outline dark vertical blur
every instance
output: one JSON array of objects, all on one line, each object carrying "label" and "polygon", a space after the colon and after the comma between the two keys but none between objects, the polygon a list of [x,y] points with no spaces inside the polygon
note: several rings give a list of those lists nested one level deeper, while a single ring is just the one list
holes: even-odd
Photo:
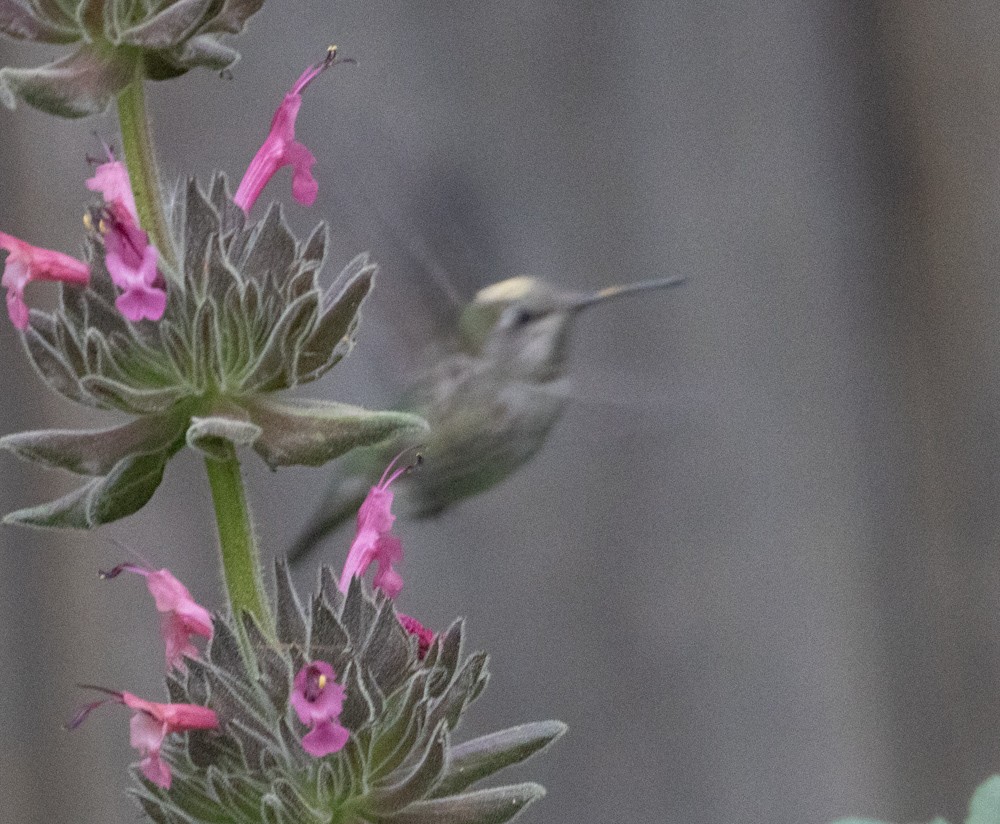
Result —
[{"label": "dark vertical blur", "polygon": [[[568,720],[572,733],[529,771],[550,793],[524,820],[558,822],[821,822],[854,812],[894,820],[960,819],[973,786],[1000,767],[997,516],[997,295],[999,10],[988,2],[582,3],[545,1],[272,3],[253,23],[231,81],[202,73],[151,90],[166,176],[225,170],[236,179],[264,135],[275,105],[300,70],[334,41],[360,64],[337,68],[308,90],[298,135],[319,157],[320,198],[313,210],[287,207],[296,227],[328,219],[334,239],[331,270],[366,248],[385,265],[354,355],[311,392],[372,406],[389,402],[449,314],[448,290],[467,296],[489,281],[525,272],[580,288],[679,272],[690,277],[684,289],[593,310],[578,326],[572,363],[579,396],[539,458],[511,481],[431,522],[399,524],[407,552],[402,608],[437,626],[466,614],[473,643],[493,652],[494,682],[472,714],[468,733],[543,716]],[[97,582],[95,570],[121,559],[112,537],[179,575],[206,604],[220,605],[206,487],[200,462],[188,454],[172,463],[163,487],[140,515],[91,536],[0,531],[0,820],[130,822],[139,816],[122,794],[128,751],[126,714],[111,708],[71,735],[58,729],[89,681],[157,697],[163,660],[150,598],[139,581]],[[77,252],[86,160],[114,122],[62,123],[25,109],[0,113],[0,229],[50,247]],[[30,372],[9,324],[1,323],[4,429],[105,423],[46,392]],[[267,549],[282,551],[318,495],[321,471],[268,472],[247,456],[254,503]],[[4,511],[55,493],[66,480],[2,457]],[[39,51],[2,43],[2,62],[30,62]],[[328,543],[326,560],[341,563],[350,535]],[[284,178],[267,195],[290,202]]]}]

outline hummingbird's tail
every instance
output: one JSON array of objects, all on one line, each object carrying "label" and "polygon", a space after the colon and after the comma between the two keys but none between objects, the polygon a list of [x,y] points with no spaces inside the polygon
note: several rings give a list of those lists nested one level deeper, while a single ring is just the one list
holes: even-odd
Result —
[{"label": "hummingbird's tail", "polygon": [[287,556],[290,563],[295,564],[306,556],[328,535],[336,530],[345,522],[356,516],[359,509],[365,498],[368,487],[361,479],[354,478],[338,485],[331,490],[318,507],[305,527],[288,551]]}]

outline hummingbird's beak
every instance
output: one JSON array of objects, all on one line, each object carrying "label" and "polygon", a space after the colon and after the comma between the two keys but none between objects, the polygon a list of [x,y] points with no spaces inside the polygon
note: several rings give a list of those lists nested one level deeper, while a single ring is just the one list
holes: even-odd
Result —
[{"label": "hummingbird's beak", "polygon": [[667,278],[653,279],[627,284],[623,284],[606,287],[577,297],[571,302],[570,309],[579,310],[608,300],[637,292],[676,286],[685,282],[686,278],[681,276]]}]

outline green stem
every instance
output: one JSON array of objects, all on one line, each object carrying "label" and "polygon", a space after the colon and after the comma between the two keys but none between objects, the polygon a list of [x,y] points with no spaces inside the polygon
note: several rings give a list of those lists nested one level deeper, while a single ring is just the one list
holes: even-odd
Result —
[{"label": "green stem", "polygon": [[141,226],[150,234],[152,241],[167,264],[171,267],[176,268],[176,255],[164,208],[164,204],[153,140],[146,108],[142,77],[138,75],[118,96],[117,105],[126,165],[128,170]]},{"label": "green stem", "polygon": [[273,623],[265,598],[256,538],[241,476],[239,463],[232,445],[227,445],[228,456],[224,461],[206,457],[206,464],[218,526],[224,582],[232,612],[240,626],[239,615],[242,610],[253,615],[266,634],[273,635]]}]

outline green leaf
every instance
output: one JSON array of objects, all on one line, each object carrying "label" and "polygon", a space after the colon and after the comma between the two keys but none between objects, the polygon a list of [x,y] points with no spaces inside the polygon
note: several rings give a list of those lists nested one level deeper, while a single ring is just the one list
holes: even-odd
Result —
[{"label": "green leaf", "polygon": [[78,40],[80,36],[78,32],[71,28],[59,25],[14,0],[0,0],[0,32],[14,38],[51,43],[69,43]]},{"label": "green leaf", "polygon": [[446,767],[447,759],[448,735],[445,727],[442,723],[428,739],[422,753],[411,771],[397,783],[387,787],[373,789],[363,803],[368,810],[378,816],[397,811],[416,801],[427,796],[436,784]]},{"label": "green leaf", "polygon": [[7,68],[0,70],[0,100],[10,108],[15,108],[17,98],[49,114],[70,118],[78,118],[105,112],[117,93],[128,85],[134,73],[134,62],[118,53],[102,54],[90,46],[85,46],[70,55],[40,67],[27,69]]},{"label": "green leaf", "polygon": [[1000,776],[995,775],[989,778],[977,788],[970,802],[969,814],[966,820],[966,824],[1000,824]]},{"label": "green leaf", "polygon": [[516,817],[527,805],[544,797],[545,789],[536,783],[524,783],[516,785],[484,790],[440,799],[418,802],[391,816],[393,824],[502,824]]},{"label": "green leaf", "polygon": [[142,48],[153,50],[169,48],[181,43],[199,24],[207,10],[216,0],[178,0],[159,13],[137,25],[122,32],[120,38],[123,43]]},{"label": "green leaf", "polygon": [[264,5],[264,0],[225,0],[222,8],[216,16],[203,27],[202,31],[219,32],[237,34],[241,32],[248,18],[257,12]]},{"label": "green leaf", "polygon": [[227,460],[231,455],[226,442],[236,446],[245,446],[253,444],[261,434],[261,428],[252,422],[222,415],[215,415],[208,417],[191,417],[191,424],[186,433],[186,439],[188,446],[203,453],[207,456],[219,460]]},{"label": "green leaf", "polygon": [[11,434],[0,439],[0,446],[24,459],[52,467],[65,469],[78,474],[98,476],[108,474],[118,462],[133,454],[158,452],[170,446],[180,437],[186,413],[182,415],[177,410],[166,414],[145,416],[123,425],[100,430],[43,430]]},{"label": "green leaf", "polygon": [[291,465],[320,466],[356,447],[373,445],[395,436],[426,431],[427,425],[422,419],[411,414],[391,411],[371,411],[349,405],[318,401],[281,402],[258,396],[245,404],[251,418],[263,431],[253,447],[272,468]]},{"label": "green leaf", "polygon": [[165,450],[154,454],[132,456],[118,463],[107,476],[93,480],[71,493],[53,502],[12,512],[4,518],[4,523],[43,527],[88,529],[120,519],[137,511],[149,500],[161,481],[165,465],[173,451]]},{"label": "green leaf", "polygon": [[443,778],[433,794],[436,798],[461,792],[474,783],[491,775],[506,767],[516,764],[545,749],[564,734],[568,728],[564,723],[556,721],[545,721],[525,724],[474,739],[451,748],[449,765]]}]

